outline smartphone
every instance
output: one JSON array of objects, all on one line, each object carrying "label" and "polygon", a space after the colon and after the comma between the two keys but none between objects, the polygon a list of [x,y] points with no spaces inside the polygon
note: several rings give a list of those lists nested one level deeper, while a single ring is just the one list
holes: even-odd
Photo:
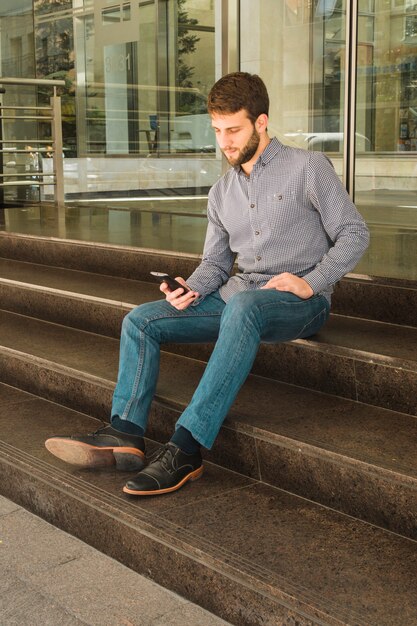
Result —
[{"label": "smartphone", "polygon": [[182,285],[176,280],[169,275],[165,273],[157,272],[149,272],[159,283],[165,282],[168,286],[171,291],[175,291],[176,289],[181,288],[185,291],[183,292],[185,293],[191,290],[190,289]]}]

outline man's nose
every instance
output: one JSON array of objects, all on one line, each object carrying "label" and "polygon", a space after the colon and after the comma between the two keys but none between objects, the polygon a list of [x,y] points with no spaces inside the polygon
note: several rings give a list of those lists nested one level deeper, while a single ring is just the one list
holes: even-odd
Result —
[{"label": "man's nose", "polygon": [[224,133],[225,134],[218,133],[216,136],[219,147],[223,150],[229,147],[230,141],[229,137]]}]

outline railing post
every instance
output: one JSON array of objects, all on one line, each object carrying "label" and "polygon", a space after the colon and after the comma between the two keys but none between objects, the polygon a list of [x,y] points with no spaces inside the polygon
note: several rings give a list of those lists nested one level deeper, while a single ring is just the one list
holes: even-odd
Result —
[{"label": "railing post", "polygon": [[54,93],[50,100],[52,111],[52,136],[54,148],[54,164],[55,186],[55,202],[57,206],[64,206],[64,179],[63,156],[62,126],[61,111],[61,98],[56,93],[56,88],[54,85]]},{"label": "railing post", "polygon": [[[2,101],[1,94],[5,94],[5,89],[0,87],[0,173],[3,174],[4,172],[3,144],[3,126]],[[4,207],[4,187],[2,184],[0,187],[0,207]],[[4,178],[1,181],[3,184]]]}]

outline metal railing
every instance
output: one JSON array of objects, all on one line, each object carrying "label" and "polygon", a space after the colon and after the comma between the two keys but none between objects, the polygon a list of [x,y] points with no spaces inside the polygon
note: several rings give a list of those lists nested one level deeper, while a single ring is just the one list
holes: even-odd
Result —
[{"label": "metal railing", "polygon": [[[4,194],[5,187],[20,186],[34,186],[40,188],[53,185],[55,205],[64,206],[63,142],[62,137],[61,99],[57,94],[57,87],[66,85],[64,80],[5,78],[0,78],[0,85],[37,86],[53,86],[53,94],[50,99],[50,106],[38,106],[34,105],[22,106],[4,105],[0,102],[0,191]],[[8,121],[31,120],[41,122],[49,122],[51,127],[51,137],[47,139],[39,139],[35,138],[18,140],[4,138],[3,125],[4,120]],[[44,171],[39,166],[29,172],[17,173],[6,173],[3,166],[4,162],[4,154],[12,153],[17,155],[21,154],[30,156],[35,153],[38,164],[43,161],[42,156],[52,157],[52,171]]]}]

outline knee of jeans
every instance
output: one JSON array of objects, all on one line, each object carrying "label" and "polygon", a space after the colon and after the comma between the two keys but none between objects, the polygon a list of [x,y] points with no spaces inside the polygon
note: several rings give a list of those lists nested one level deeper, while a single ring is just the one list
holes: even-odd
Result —
[{"label": "knee of jeans", "polygon": [[140,328],[147,324],[149,318],[151,313],[151,308],[149,305],[153,303],[146,303],[133,308],[124,318],[122,324],[122,332],[128,330],[131,325],[139,329]]}]

